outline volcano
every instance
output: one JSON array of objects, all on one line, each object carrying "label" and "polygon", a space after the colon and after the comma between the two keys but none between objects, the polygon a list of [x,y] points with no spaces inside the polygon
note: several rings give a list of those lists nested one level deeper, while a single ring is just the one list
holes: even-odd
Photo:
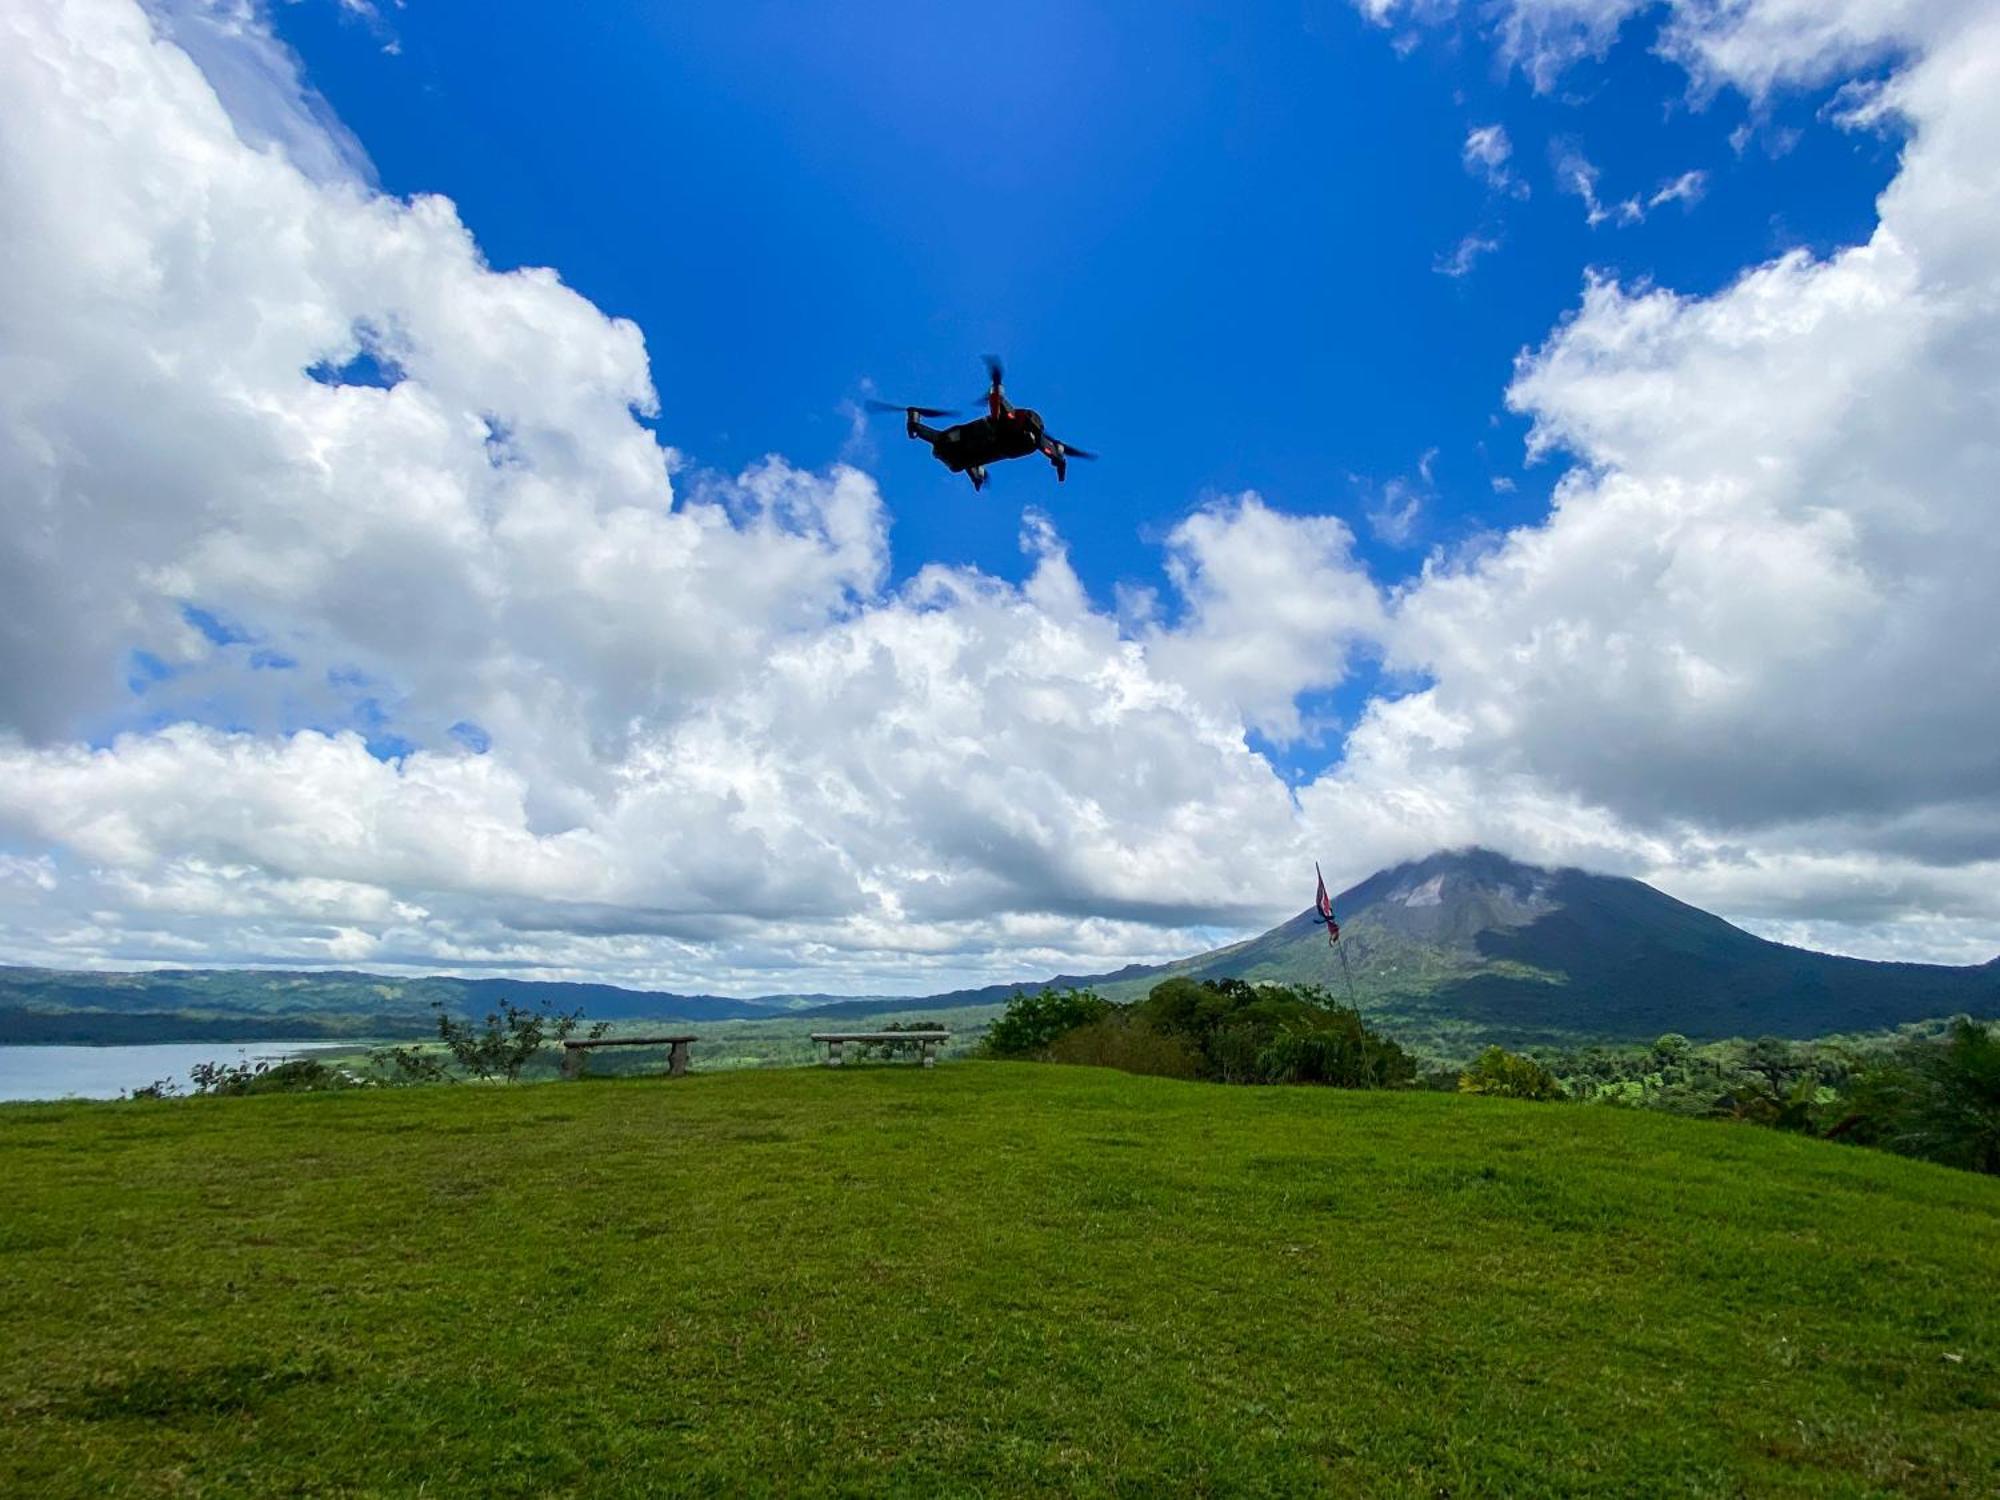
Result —
[{"label": "volcano", "polygon": [[1365,1013],[1518,1042],[1597,1038],[1646,1041],[1670,1030],[1698,1038],[1767,1035],[1801,1037],[1870,1030],[1951,1014],[2000,1015],[2000,962],[1971,967],[1876,962],[1825,954],[1765,940],[1635,879],[1524,864],[1489,850],[1477,848],[1443,852],[1380,871],[1335,898],[1347,968],[1311,908],[1252,939],[1171,963],[1054,981],[1092,986],[1108,998],[1131,1001],[1171,975],[1323,985],[1338,998],[1352,992]]}]

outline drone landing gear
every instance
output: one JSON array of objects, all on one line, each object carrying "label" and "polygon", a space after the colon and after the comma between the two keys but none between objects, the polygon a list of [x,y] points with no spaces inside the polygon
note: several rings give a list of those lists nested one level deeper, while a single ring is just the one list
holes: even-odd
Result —
[{"label": "drone landing gear", "polygon": [[987,475],[984,465],[970,467],[967,471],[975,492],[982,491],[987,481]]},{"label": "drone landing gear", "polygon": [[1063,449],[1060,445],[1051,443],[1044,446],[1041,451],[1052,463],[1059,483],[1066,481],[1066,457]]}]

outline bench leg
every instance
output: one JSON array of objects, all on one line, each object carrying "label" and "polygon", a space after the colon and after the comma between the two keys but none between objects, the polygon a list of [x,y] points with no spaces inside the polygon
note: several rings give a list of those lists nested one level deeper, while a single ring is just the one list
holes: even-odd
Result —
[{"label": "bench leg", "polygon": [[579,1076],[583,1059],[582,1049],[565,1047],[561,1067],[561,1079],[572,1080]]},{"label": "bench leg", "polygon": [[829,1066],[837,1067],[842,1065],[842,1042],[834,1041],[828,1044],[829,1049],[828,1062]]},{"label": "bench leg", "polygon": [[670,1045],[669,1068],[669,1077],[683,1077],[688,1072],[689,1058],[689,1048],[687,1043],[677,1042]]},{"label": "bench leg", "polygon": [[921,1063],[924,1068],[931,1068],[935,1066],[935,1053],[936,1043],[926,1040],[921,1044]]}]

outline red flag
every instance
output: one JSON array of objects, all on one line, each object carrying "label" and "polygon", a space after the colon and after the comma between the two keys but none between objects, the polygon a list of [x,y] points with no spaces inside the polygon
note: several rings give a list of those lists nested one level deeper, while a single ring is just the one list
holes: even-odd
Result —
[{"label": "red flag", "polygon": [[1318,881],[1316,901],[1315,905],[1320,918],[1327,925],[1330,947],[1339,941],[1339,928],[1335,915],[1332,900],[1316,861],[1315,870]]}]

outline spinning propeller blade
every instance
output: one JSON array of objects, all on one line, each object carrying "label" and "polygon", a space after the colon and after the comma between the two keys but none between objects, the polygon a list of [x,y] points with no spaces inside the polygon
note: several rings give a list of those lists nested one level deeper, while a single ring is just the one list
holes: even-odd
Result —
[{"label": "spinning propeller blade", "polygon": [[864,402],[865,408],[872,412],[905,414],[913,412],[920,417],[931,418],[951,416],[957,413],[952,409],[941,409],[892,403],[871,398]]},{"label": "spinning propeller blade", "polygon": [[981,356],[988,372],[991,387],[997,389],[1002,385],[1004,372],[1001,360],[997,355],[989,354]]}]

